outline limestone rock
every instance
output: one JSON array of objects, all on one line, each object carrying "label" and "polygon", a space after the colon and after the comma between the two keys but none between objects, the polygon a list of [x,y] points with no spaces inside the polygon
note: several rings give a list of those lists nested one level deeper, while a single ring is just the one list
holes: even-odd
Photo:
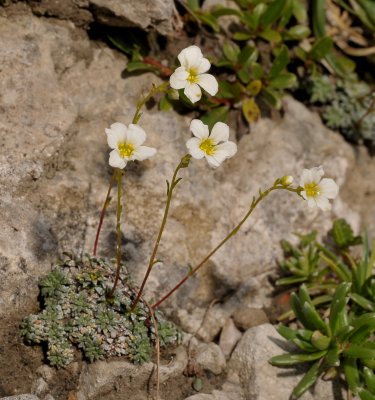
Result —
[{"label": "limestone rock", "polygon": [[244,307],[242,306],[237,309],[233,315],[233,319],[237,327],[243,330],[246,330],[252,327],[267,323],[269,321],[267,316],[263,309],[259,308]]},{"label": "limestone rock", "polygon": [[197,349],[197,356],[196,360],[198,364],[202,367],[202,369],[210,371],[216,375],[218,375],[222,373],[226,365],[225,357],[220,347],[214,343],[210,343],[206,344],[200,344]]},{"label": "limestone rock", "polygon": [[229,357],[238,341],[240,340],[242,335],[240,331],[236,327],[234,323],[232,318],[229,318],[225,324],[221,332],[220,336],[219,345],[223,353],[227,357]]},{"label": "limestone rock", "polygon": [[[247,399],[256,400],[288,400],[293,389],[302,377],[303,370],[297,369],[291,373],[286,374],[284,370],[270,365],[268,361],[271,357],[285,352],[287,344],[277,333],[273,325],[265,324],[250,329],[245,333],[233,353],[228,365],[231,375],[236,374],[239,378]],[[332,383],[320,380],[312,391],[306,392],[301,399],[305,400],[322,399],[333,399]],[[279,347],[277,343],[283,343],[283,348]],[[338,389],[334,387],[335,392]]]},{"label": "limestone rock", "polygon": [[18,395],[6,397],[2,397],[0,400],[40,400],[40,398],[32,394],[20,394],[22,395]]}]

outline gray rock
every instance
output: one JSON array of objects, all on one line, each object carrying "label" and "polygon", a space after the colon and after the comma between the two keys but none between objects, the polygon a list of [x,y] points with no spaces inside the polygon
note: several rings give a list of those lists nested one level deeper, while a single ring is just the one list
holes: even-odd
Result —
[{"label": "gray rock", "polygon": [[0,400],[40,400],[40,398],[32,394],[20,394],[22,395],[18,395],[6,397],[2,397]]},{"label": "gray rock", "polygon": [[206,344],[202,344],[198,345],[196,361],[202,368],[202,369],[210,371],[216,375],[218,375],[222,373],[226,365],[225,357],[220,347],[214,343],[210,343]]},{"label": "gray rock", "polygon": [[89,0],[95,16],[97,20],[101,23],[108,25],[130,27],[138,27],[144,29],[155,28],[160,34],[167,34],[173,32],[178,24],[178,19],[177,12],[175,8],[173,0],[154,0],[151,2],[148,0],[128,0],[124,1],[110,0]]},{"label": "gray rock", "polygon": [[243,330],[246,330],[252,327],[267,323],[269,321],[267,316],[263,309],[259,308],[253,308],[244,306],[246,307],[240,307],[234,312],[233,317],[234,322],[237,327]]},{"label": "gray rock", "polygon": [[[303,372],[299,369],[292,371],[288,369],[289,373],[285,374],[285,370],[271,366],[268,361],[271,357],[286,352],[276,343],[281,343],[285,346],[285,342],[277,333],[273,325],[265,324],[250,329],[245,333],[233,353],[228,365],[228,376],[238,375],[242,387],[246,395],[246,399],[253,400],[288,400],[293,389],[302,377]],[[301,399],[305,400],[322,399],[330,400],[334,398],[332,387],[332,383],[320,380],[313,390],[313,392],[306,392]]]},{"label": "gray rock", "polygon": [[49,390],[49,387],[47,382],[42,378],[38,378],[33,385],[32,388],[31,392],[36,395],[40,397],[42,397],[46,395]]},{"label": "gray rock", "polygon": [[236,327],[232,319],[233,318],[229,318],[223,327],[220,336],[219,345],[225,357],[229,357],[238,341],[241,339],[242,335],[240,331]]}]

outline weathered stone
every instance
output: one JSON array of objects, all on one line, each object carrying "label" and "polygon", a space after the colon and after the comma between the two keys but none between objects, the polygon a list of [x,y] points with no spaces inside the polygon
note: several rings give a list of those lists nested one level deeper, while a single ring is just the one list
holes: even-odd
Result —
[{"label": "weathered stone", "polygon": [[202,369],[210,371],[216,375],[218,375],[222,373],[226,365],[225,357],[222,351],[219,346],[214,343],[209,343],[207,344],[200,344],[196,350],[197,354],[196,360],[198,364],[202,367]]},{"label": "weathered stone", "polygon": [[268,318],[266,314],[263,309],[257,308],[249,308],[251,307],[240,307],[234,312],[233,317],[234,322],[237,327],[243,330],[246,330],[252,327],[260,325],[269,322]]},{"label": "weathered stone", "polygon": [[42,378],[38,378],[35,382],[32,388],[31,392],[37,396],[42,397],[46,395],[48,393],[49,387],[46,381]]},{"label": "weathered stone", "polygon": [[223,353],[227,357],[229,357],[238,341],[240,340],[242,335],[240,331],[236,327],[232,319],[233,318],[229,318],[223,327],[220,336],[219,345]]},{"label": "weathered stone", "polygon": [[[284,374],[285,370],[270,365],[268,361],[271,357],[284,353],[286,348],[291,348],[277,333],[274,327],[269,324],[264,324],[250,329],[244,334],[233,353],[228,365],[231,375],[237,374],[239,378],[247,399],[256,400],[273,400],[288,399],[293,389],[302,377],[305,371],[297,368],[294,373]],[[315,386],[312,392],[307,391],[301,399],[305,400],[322,399],[333,399],[332,383],[320,380]],[[283,349],[277,344],[282,343]]]},{"label": "weathered stone", "polygon": [[101,23],[114,26],[137,27],[144,29],[155,28],[160,34],[167,34],[173,32],[177,23],[178,25],[177,14],[173,0],[154,0],[151,2],[148,0],[128,0],[124,1],[110,0],[89,0],[96,19]]},{"label": "weathered stone", "polygon": [[20,394],[22,395],[18,395],[7,397],[2,397],[0,400],[40,400],[40,398],[32,394]]}]

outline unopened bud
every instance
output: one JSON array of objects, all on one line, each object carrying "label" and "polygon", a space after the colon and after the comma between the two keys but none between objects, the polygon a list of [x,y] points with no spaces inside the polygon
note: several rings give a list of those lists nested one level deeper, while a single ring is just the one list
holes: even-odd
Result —
[{"label": "unopened bud", "polygon": [[179,94],[178,90],[172,88],[168,90],[167,94],[169,99],[174,100],[178,100],[179,98]]},{"label": "unopened bud", "polygon": [[281,184],[286,187],[291,185],[293,183],[294,179],[292,176],[286,175],[287,176],[283,176],[280,180]]},{"label": "unopened bud", "polygon": [[192,156],[189,154],[185,155],[181,160],[180,165],[181,168],[187,168],[188,166]]}]

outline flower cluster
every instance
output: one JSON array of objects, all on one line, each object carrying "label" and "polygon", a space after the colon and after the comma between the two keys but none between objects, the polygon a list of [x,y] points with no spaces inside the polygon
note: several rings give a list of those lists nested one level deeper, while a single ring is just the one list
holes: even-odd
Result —
[{"label": "flower cluster", "polygon": [[[211,66],[210,62],[203,55],[199,47],[193,45],[182,50],[177,57],[181,65],[173,73],[170,78],[170,85],[173,89],[182,90],[187,98],[193,103],[199,101],[202,96],[201,88],[214,97],[218,90],[218,83],[214,76],[207,73]],[[205,158],[211,167],[216,168],[220,166],[223,161],[235,155],[237,151],[237,145],[229,139],[229,126],[222,122],[217,122],[210,132],[208,126],[198,119],[191,120],[190,129],[194,137],[185,142],[189,153],[195,159]],[[109,163],[112,167],[121,169],[125,168],[128,162],[136,160],[142,161],[156,154],[156,149],[142,145],[146,139],[146,132],[137,124],[130,124],[128,127],[121,123],[113,123],[110,128],[105,130],[108,144],[111,149]],[[329,201],[338,195],[338,186],[332,179],[322,178],[324,174],[322,166],[303,171],[298,189],[298,193],[306,200],[309,207],[318,207],[325,211],[331,208]],[[285,176],[279,181],[283,186],[288,187],[293,183],[293,176]]]}]

